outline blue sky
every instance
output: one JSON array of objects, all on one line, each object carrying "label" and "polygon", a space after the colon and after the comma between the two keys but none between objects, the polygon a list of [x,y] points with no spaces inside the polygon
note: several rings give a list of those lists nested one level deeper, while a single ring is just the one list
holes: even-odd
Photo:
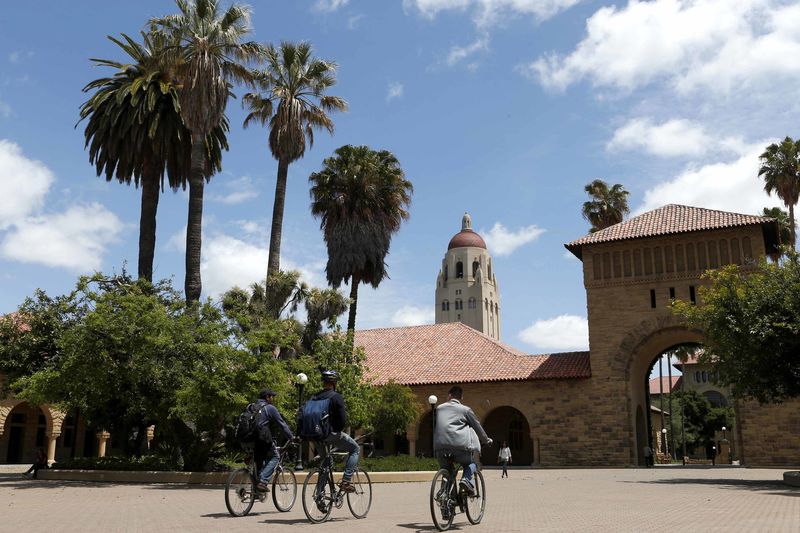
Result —
[{"label": "blue sky", "polygon": [[[335,116],[335,135],[320,134],[304,158],[290,167],[281,266],[299,269],[311,284],[324,285],[325,247],[316,221],[310,216],[307,178],[335,148],[349,143],[394,151],[415,188],[410,220],[394,239],[388,261],[390,277],[378,290],[360,289],[358,328],[369,328],[433,322],[435,279],[446,247],[466,210],[488,243],[500,285],[503,341],[531,353],[587,349],[586,307],[580,264],[562,245],[586,233],[588,225],[580,216],[584,185],[597,177],[628,188],[633,215],[671,202],[752,214],[780,202],[765,195],[757,177],[758,155],[770,141],[799,133],[800,4],[775,0],[659,0],[632,2],[561,0],[253,0],[253,38],[260,41],[310,40],[318,56],[339,63],[338,84],[331,92],[348,100],[351,111]],[[91,64],[89,57],[124,59],[105,35],[136,34],[150,17],[177,11],[170,0],[53,2],[12,2],[0,12],[0,313],[12,311],[38,287],[54,294],[69,291],[80,273],[136,268],[139,206],[138,190],[96,178],[84,150],[82,127],[75,128],[85,83],[110,73]],[[205,296],[213,297],[235,284],[244,286],[264,276],[277,163],[267,151],[265,129],[241,129],[244,114],[237,99],[229,103],[231,151],[224,155],[223,170],[206,189],[202,275]],[[160,199],[155,274],[183,286],[183,235],[186,217],[186,194],[167,192]]]}]

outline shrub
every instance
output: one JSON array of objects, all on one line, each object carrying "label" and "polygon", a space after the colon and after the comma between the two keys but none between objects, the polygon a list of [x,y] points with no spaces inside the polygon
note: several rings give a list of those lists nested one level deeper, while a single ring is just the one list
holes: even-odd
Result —
[{"label": "shrub", "polygon": [[58,469],[101,470],[140,471],[172,471],[181,469],[168,457],[152,455],[137,457],[85,457],[66,459],[60,460],[52,465],[51,468]]}]

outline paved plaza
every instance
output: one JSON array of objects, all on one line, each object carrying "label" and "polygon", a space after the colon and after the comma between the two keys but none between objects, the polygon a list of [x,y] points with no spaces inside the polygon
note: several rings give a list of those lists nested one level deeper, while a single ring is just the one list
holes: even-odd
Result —
[{"label": "paved plaza", "polygon": [[[487,511],[482,524],[470,527],[464,515],[457,516],[453,529],[466,532],[539,531],[607,531],[616,532],[737,531],[800,532],[800,489],[782,484],[782,469],[656,467],[652,469],[617,469],[511,470],[509,479],[501,479],[498,470],[485,470],[488,498]],[[306,520],[299,500],[290,513],[278,513],[271,503],[257,503],[249,517],[230,518],[225,507],[222,488],[205,486],[116,484],[25,480],[7,469],[0,473],[0,531],[123,531],[162,532],[201,531],[346,531],[350,532],[433,531],[428,504],[429,483],[375,484],[373,506],[367,519],[355,520],[346,508],[334,510],[329,524],[313,525]]]}]

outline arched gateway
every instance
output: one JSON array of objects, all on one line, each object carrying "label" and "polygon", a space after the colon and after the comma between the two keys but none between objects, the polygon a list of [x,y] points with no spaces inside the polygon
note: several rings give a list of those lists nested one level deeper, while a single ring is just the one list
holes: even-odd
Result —
[{"label": "arched gateway", "polygon": [[[773,219],[669,204],[566,244],[567,249],[583,262],[583,280],[587,295],[590,352],[526,355],[461,323],[356,331],[356,345],[365,346],[368,367],[378,382],[392,380],[411,386],[423,406],[431,393],[444,401],[449,386],[460,383],[465,389],[464,402],[496,433],[492,437],[509,440],[511,417],[499,417],[498,413],[519,412],[523,422],[523,441],[531,448],[526,463],[547,466],[625,466],[641,464],[643,443],[647,441],[647,421],[651,408],[647,404],[646,376],[654,358],[678,344],[702,342],[702,332],[689,330],[675,318],[668,306],[673,298],[700,304],[698,296],[702,272],[732,263],[746,267],[777,245],[777,226]],[[800,463],[800,401],[773,406],[762,406],[749,402],[734,402],[737,422],[735,444],[745,465],[784,465]],[[430,430],[417,423],[407,429],[408,451],[430,450]],[[484,450],[485,463],[493,464],[497,449]]]}]

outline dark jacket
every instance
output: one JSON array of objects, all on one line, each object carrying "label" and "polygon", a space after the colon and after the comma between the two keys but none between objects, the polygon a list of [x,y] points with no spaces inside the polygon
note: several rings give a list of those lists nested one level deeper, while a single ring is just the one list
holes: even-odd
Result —
[{"label": "dark jacket", "polygon": [[341,394],[340,394],[334,390],[323,390],[313,395],[312,398],[317,399],[325,399],[330,398],[330,402],[329,419],[332,432],[341,432],[347,425],[347,418],[344,400]]},{"label": "dark jacket", "polygon": [[258,399],[256,403],[257,408],[259,409],[256,421],[257,428],[265,424],[269,424],[273,420],[281,430],[287,439],[291,440],[294,436],[293,433],[284,419],[276,407],[262,399]]}]

